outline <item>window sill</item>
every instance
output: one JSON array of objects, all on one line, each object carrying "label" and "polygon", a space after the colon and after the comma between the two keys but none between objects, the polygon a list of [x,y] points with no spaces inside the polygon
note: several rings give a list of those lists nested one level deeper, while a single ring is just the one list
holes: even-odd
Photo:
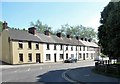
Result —
[{"label": "window sill", "polygon": [[47,61],[51,61],[49,60],[44,60]]},{"label": "window sill", "polygon": [[28,48],[28,50],[33,50],[30,48]]},{"label": "window sill", "polygon": [[40,49],[36,49],[34,50],[38,50]]},{"label": "window sill", "polygon": [[22,50],[24,48],[18,48],[18,50]]}]

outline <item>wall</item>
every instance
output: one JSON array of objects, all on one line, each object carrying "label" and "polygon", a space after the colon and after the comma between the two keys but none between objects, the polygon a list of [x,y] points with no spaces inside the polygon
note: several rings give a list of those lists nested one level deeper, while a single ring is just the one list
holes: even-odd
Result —
[{"label": "wall", "polygon": [[[36,63],[36,53],[40,53],[40,61],[43,62],[43,51],[42,47],[43,47],[41,43],[39,45],[39,50],[36,50],[35,45],[37,43],[32,42],[32,49],[29,49],[28,46],[28,42],[23,42],[23,49],[19,49],[19,45],[17,44],[20,42],[16,41],[12,41],[11,44],[12,42],[12,50],[13,60],[13,64],[17,64],[30,63]],[[24,59],[23,60],[25,61],[21,62],[19,60],[19,53],[23,53],[23,57]],[[29,62],[28,59],[28,54],[31,53],[32,53],[32,62]]]},{"label": "wall", "polygon": [[8,38],[9,34],[8,31],[10,30],[6,29],[4,31],[3,29],[2,36],[2,61],[7,62],[5,63],[10,63],[11,65],[11,59],[10,49],[9,45],[10,47],[9,36]]}]

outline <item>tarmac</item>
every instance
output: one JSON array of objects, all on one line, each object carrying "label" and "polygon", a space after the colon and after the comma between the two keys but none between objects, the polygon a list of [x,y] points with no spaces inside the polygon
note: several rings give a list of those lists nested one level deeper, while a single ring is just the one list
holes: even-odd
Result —
[{"label": "tarmac", "polygon": [[120,78],[115,78],[102,75],[94,73],[92,70],[94,67],[92,66],[88,67],[83,67],[74,69],[70,69],[68,70],[64,73],[66,77],[66,79],[70,82],[74,82],[80,84],[120,84]]}]

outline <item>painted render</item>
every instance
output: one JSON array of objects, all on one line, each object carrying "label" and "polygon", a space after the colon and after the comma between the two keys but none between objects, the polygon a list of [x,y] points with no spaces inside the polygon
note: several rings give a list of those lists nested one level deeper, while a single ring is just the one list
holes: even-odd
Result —
[{"label": "painted render", "polygon": [[[77,60],[87,60],[89,59],[94,60],[95,57],[99,55],[99,46],[96,44],[95,43],[81,40],[78,41],[82,43],[79,45],[77,45],[77,41],[76,40],[76,44],[73,39],[65,37],[64,38],[60,37],[60,38],[50,35],[36,34],[35,30],[31,30],[31,31],[29,34],[28,31],[14,30],[15,29],[4,28],[0,35],[0,60],[10,64],[20,64],[33,63],[37,63],[39,60],[39,63],[48,62],[61,62],[71,57],[77,58]],[[23,54],[23,61],[20,61],[19,54]],[[46,54],[50,54],[50,60],[46,60]],[[32,54],[32,61],[29,60],[28,54]],[[19,42],[21,42],[23,47],[22,49],[20,48],[19,47]],[[29,49],[28,44],[28,42],[31,42],[31,49]],[[36,43],[40,44],[39,45],[39,49],[36,49]],[[60,54],[63,54],[63,58],[61,60],[60,58]],[[47,49],[47,44],[49,44],[49,48],[51,49]],[[62,51],[60,48],[62,44],[63,48]],[[54,49],[54,45],[56,45],[56,50]],[[37,55],[39,55],[39,59],[38,60]],[[22,36],[22,34],[25,34],[25,36]],[[71,50],[71,47],[73,47],[73,50]],[[59,40],[61,41],[61,43],[58,41]],[[68,46],[68,49],[65,48]],[[32,28],[30,29],[34,29],[36,28]],[[15,33],[16,35],[12,34]],[[63,41],[65,42],[62,43],[62,41]],[[58,40],[54,40],[57,39],[59,39]],[[68,56],[65,55],[69,54],[68,55]],[[12,32],[14,33],[9,33]],[[71,40],[71,44],[70,42]],[[72,42],[73,40],[73,44]],[[31,34],[32,33],[34,34]]]}]

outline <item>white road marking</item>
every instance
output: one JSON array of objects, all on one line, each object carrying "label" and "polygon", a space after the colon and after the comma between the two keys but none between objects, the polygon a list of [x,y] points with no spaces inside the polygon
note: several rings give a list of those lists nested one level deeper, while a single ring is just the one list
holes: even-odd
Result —
[{"label": "white road marking", "polygon": [[42,67],[39,68],[42,69]]},{"label": "white road marking", "polygon": [[17,70],[13,71],[16,72],[17,72]]},{"label": "white road marking", "polygon": [[30,71],[30,69],[29,67],[27,71]]},{"label": "white road marking", "polygon": [[74,83],[77,81],[72,80],[65,76],[67,75],[65,75],[69,70],[69,69],[65,71],[62,73],[62,79],[63,77],[66,81]]}]

